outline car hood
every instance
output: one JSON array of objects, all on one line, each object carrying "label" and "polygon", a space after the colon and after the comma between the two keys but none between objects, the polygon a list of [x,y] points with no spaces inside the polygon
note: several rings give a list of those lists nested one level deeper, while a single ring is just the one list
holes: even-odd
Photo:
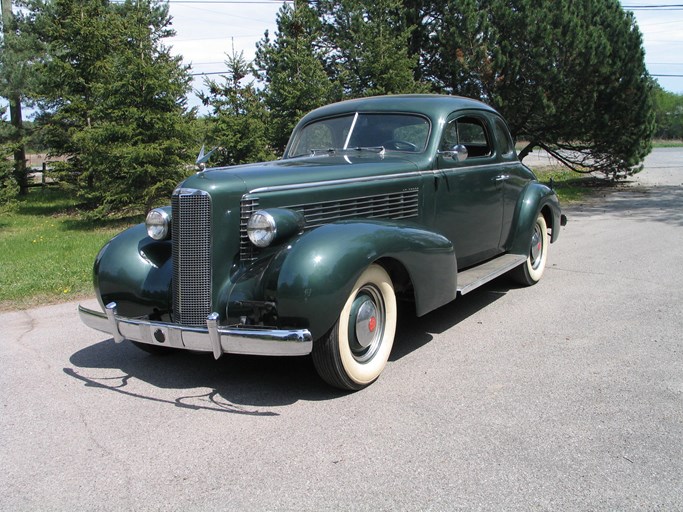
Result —
[{"label": "car hood", "polygon": [[417,170],[418,166],[415,161],[397,156],[382,156],[373,154],[368,156],[347,155],[319,156],[288,159],[262,163],[225,167],[210,168],[187,179],[180,186],[186,188],[197,188],[211,192],[227,191],[242,194],[267,187],[290,186],[308,186],[326,183],[332,181],[373,177],[404,173]]}]

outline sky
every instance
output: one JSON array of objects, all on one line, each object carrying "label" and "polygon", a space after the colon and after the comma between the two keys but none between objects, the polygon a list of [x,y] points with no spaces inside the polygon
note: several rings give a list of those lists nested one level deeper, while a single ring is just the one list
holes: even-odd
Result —
[{"label": "sky", "polygon": [[[247,60],[253,60],[256,44],[267,30],[274,34],[276,27],[276,14],[284,2],[273,0],[168,0],[176,36],[169,42],[175,54],[182,55],[185,63],[192,65],[192,73],[218,73],[226,69],[224,64],[226,53],[242,51]],[[680,75],[676,76],[655,76],[665,90],[683,94],[683,3],[678,3],[674,0],[622,0],[623,7],[633,12],[643,36],[647,68],[652,75]],[[203,82],[203,75],[196,75],[194,81],[194,89],[201,89]],[[195,94],[190,99],[190,105],[198,105]]]}]

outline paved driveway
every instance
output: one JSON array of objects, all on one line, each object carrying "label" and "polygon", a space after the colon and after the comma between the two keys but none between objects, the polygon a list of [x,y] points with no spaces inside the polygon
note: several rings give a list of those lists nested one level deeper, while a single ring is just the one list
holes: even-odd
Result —
[{"label": "paved driveway", "polygon": [[155,358],[80,325],[74,303],[0,314],[0,510],[530,510],[683,510],[683,151],[657,150],[649,159],[636,187],[568,208],[569,223],[551,249],[547,272],[540,284],[523,290],[502,278],[420,319],[403,311],[394,352],[382,379],[356,394],[339,394],[320,383],[309,359],[226,357],[215,363],[210,356],[185,354]]}]

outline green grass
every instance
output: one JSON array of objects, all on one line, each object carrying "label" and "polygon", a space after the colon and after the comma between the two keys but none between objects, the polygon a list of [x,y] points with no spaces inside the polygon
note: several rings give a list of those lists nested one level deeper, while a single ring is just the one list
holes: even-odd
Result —
[{"label": "green grass", "polygon": [[620,183],[589,175],[577,173],[562,167],[542,167],[533,169],[540,182],[549,185],[552,178],[553,187],[557,194],[561,204],[565,205],[569,203],[580,201],[600,190],[616,188]]},{"label": "green grass", "polygon": [[683,147],[683,140],[675,139],[656,139],[652,141],[653,144],[653,148],[660,148],[679,147]]},{"label": "green grass", "polygon": [[50,303],[72,300],[93,294],[92,279],[92,266],[99,249],[112,237],[126,227],[140,219],[116,219],[104,222],[84,221],[76,210],[77,201],[58,189],[31,189],[28,196],[19,200],[13,208],[0,212],[0,310],[19,309]]}]

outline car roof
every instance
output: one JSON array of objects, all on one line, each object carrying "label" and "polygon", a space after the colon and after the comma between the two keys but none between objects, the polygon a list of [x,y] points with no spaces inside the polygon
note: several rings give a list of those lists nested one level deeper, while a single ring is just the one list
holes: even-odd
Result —
[{"label": "car roof", "polygon": [[367,97],[343,101],[318,108],[305,115],[300,122],[303,124],[314,118],[328,117],[350,112],[399,112],[422,113],[435,120],[442,118],[454,111],[468,109],[485,110],[491,112],[496,112],[493,108],[480,101],[465,97],[430,94],[411,94],[407,95],[394,95]]}]

